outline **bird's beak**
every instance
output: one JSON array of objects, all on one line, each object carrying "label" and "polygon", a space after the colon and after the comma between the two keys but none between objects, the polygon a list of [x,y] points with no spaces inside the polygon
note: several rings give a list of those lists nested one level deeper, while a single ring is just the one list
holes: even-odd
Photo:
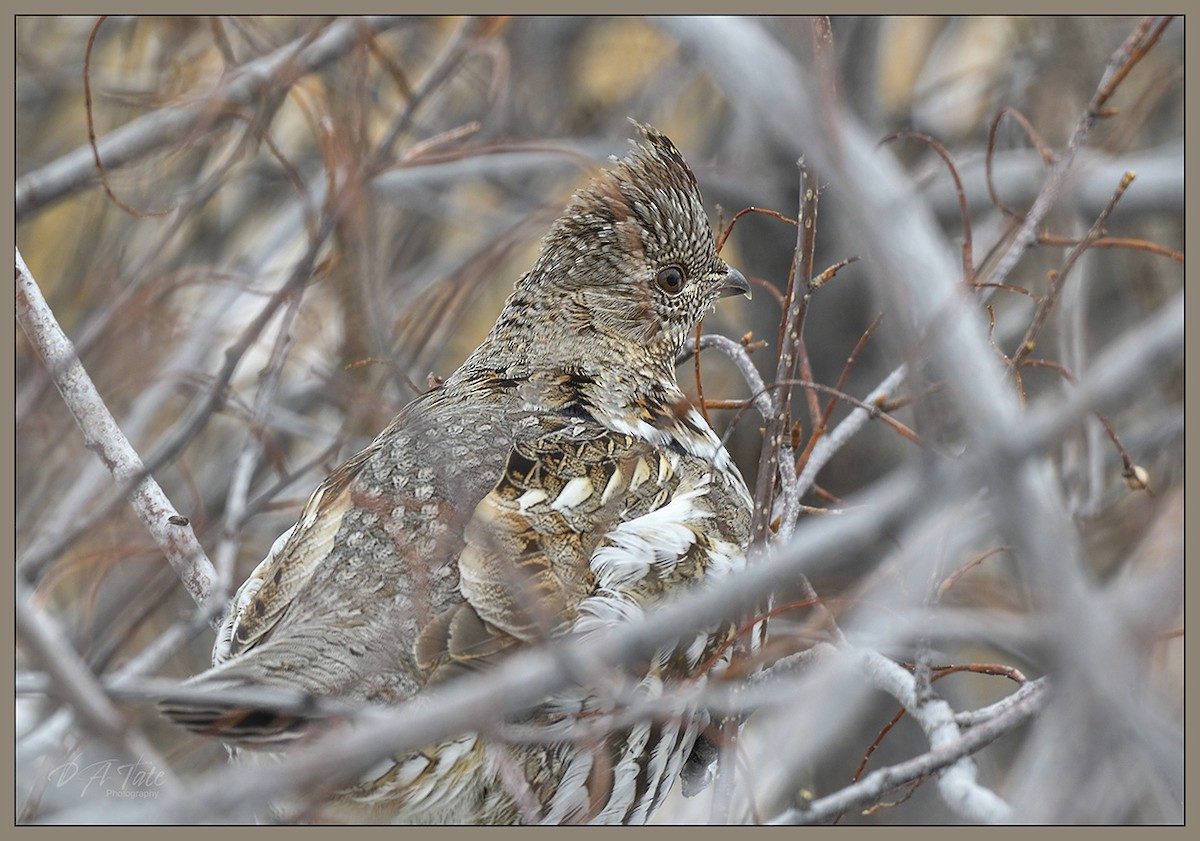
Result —
[{"label": "bird's beak", "polygon": [[719,297],[726,297],[738,294],[744,294],[748,300],[752,297],[751,286],[743,275],[737,270],[730,267],[726,276],[719,287]]}]

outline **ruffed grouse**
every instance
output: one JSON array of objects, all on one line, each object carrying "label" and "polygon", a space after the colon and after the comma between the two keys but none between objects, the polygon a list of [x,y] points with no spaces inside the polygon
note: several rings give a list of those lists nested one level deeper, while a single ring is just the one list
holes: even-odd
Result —
[{"label": "ruffed grouse", "polygon": [[[670,139],[643,125],[644,143],[575,194],[480,347],[440,386],[409,404],[373,442],[330,475],[314,493],[299,519],[239,589],[214,647],[214,667],[191,680],[191,688],[286,687],[320,696],[394,705],[466,669],[478,669],[548,635],[581,634],[635,618],[689,584],[719,580],[742,566],[752,505],[745,484],[720,441],[676,384],[675,359],[700,318],[722,296],[750,291],[745,278],[718,258],[694,175]],[[562,740],[504,744],[469,733],[386,762],[342,793],[326,813],[353,820],[458,823],[565,822],[642,823],[659,807],[696,740],[701,716],[624,724],[604,739],[572,742],[562,714],[588,709],[585,688],[546,700],[542,721],[558,721]],[[162,708],[177,723],[241,748],[279,752],[314,723],[233,706],[215,693],[213,702],[169,701]],[[652,696],[698,669],[732,633],[729,624],[715,625],[636,668],[641,694]]]}]

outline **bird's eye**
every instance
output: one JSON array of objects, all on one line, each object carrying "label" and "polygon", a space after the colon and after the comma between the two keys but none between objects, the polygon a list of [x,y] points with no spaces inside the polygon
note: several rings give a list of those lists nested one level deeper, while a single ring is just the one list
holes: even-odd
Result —
[{"label": "bird's eye", "polygon": [[684,282],[684,276],[682,270],[675,266],[668,266],[658,272],[656,279],[659,286],[662,290],[672,295],[678,294],[682,289]]}]

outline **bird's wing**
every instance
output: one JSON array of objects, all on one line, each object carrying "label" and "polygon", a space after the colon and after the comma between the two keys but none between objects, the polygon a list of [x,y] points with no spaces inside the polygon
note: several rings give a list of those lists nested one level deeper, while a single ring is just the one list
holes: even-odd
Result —
[{"label": "bird's wing", "polygon": [[[464,530],[464,546],[458,559],[459,589],[466,601],[445,611],[423,629],[417,643],[417,661],[440,679],[461,669],[486,665],[518,643],[532,643],[579,627],[581,617],[599,619],[659,594],[670,580],[703,576],[704,560],[696,560],[711,547],[708,534],[721,530],[716,500],[708,500],[712,473],[684,454],[659,448],[634,436],[583,423],[563,425],[538,438],[513,446],[498,483],[477,505]],[[695,563],[687,571],[677,562],[690,555]]]},{"label": "bird's wing", "polygon": [[214,648],[213,656],[214,664],[223,663],[253,648],[268,636],[330,553],[343,518],[351,503],[350,485],[376,448],[372,445],[346,461],[325,479],[309,499],[297,523],[278,538],[267,556],[254,570],[237,591]]},{"label": "bird's wing", "polygon": [[[376,518],[374,550],[367,556],[345,543],[350,535],[364,527],[365,506],[378,478],[371,477],[371,447],[342,466],[315,492],[299,522],[243,586],[218,647],[218,665],[194,680],[195,688],[271,684],[307,692],[379,700],[402,699],[426,684],[493,664],[522,644],[626,617],[679,580],[702,576],[724,516],[711,466],[693,457],[585,421],[542,419],[537,433],[512,445],[491,488],[468,510],[464,525],[449,528],[441,548],[421,550],[407,535]],[[182,701],[163,709],[175,720],[195,730],[227,732],[233,706],[214,698],[202,711]],[[240,742],[266,744],[298,732],[304,721],[271,718],[264,708],[241,720]],[[457,586],[435,598],[417,594],[439,568],[455,567]],[[453,521],[452,501],[441,499],[433,519]],[[382,446],[406,446],[413,434],[406,429]],[[424,522],[429,519],[420,508],[409,513]]]}]

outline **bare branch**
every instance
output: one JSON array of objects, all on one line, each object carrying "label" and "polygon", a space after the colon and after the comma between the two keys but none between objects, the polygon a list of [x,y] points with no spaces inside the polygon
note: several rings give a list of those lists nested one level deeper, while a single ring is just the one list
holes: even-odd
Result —
[{"label": "bare branch", "polygon": [[[149,151],[178,140],[201,123],[228,111],[228,106],[249,104],[274,89],[285,89],[303,76],[338,58],[361,43],[364,34],[383,31],[402,22],[402,18],[383,16],[337,20],[309,44],[302,38],[240,68],[212,94],[182,107],[150,113],[111,132],[96,143],[96,153],[109,170],[135,160]],[[86,145],[17,180],[15,212],[19,218],[83,187],[95,176],[95,160],[91,146]]]},{"label": "bare branch", "polygon": [[[1150,34],[1151,17],[1144,18],[1112,55],[1096,91],[1075,128],[1067,147],[1051,168],[1032,206],[1026,215],[1014,239],[984,280],[993,283],[1003,282],[1027,248],[1035,241],[1038,228],[1060,195],[1068,173],[1097,120],[1105,114],[1104,109],[1116,86],[1129,70],[1144,54],[1147,38],[1157,39],[1162,27]],[[1165,26],[1170,20],[1169,16],[1161,25]]]},{"label": "bare branch", "polygon": [[[794,493],[788,496],[789,505],[798,505],[799,498],[812,487],[819,472],[846,443],[870,421],[871,414],[860,406],[852,410],[849,415],[830,432],[821,438],[813,448],[797,481]],[[907,366],[902,365],[891,373],[862,400],[864,404],[877,405],[896,393],[907,376]],[[790,516],[791,507],[784,510],[783,524],[790,529],[794,528],[795,515]]]},{"label": "bare branch", "polygon": [[20,253],[15,250],[17,315],[23,331],[51,374],[57,387],[83,434],[85,446],[97,454],[120,486],[132,480],[136,481],[127,498],[149,532],[174,568],[197,605],[205,607],[215,576],[215,570],[195,536],[186,518],[181,517],[154,479],[146,473],[142,461],[121,431],[79,360],[70,341],[62,331]]},{"label": "bare branch", "polygon": [[1039,712],[1045,703],[1045,686],[1031,683],[1025,692],[1018,691],[1007,699],[1003,710],[968,730],[956,739],[944,742],[922,755],[898,764],[870,772],[863,779],[832,794],[790,811],[771,821],[775,824],[816,824],[828,822],[841,813],[875,802],[897,786],[926,777],[958,762],[1013,730]]},{"label": "bare branch", "polygon": [[[1167,18],[1125,19],[664,18],[234,18],[108,22],[88,54],[89,19],[26,18],[17,22],[21,243],[73,344],[60,364],[34,360],[35,338],[19,343],[18,432],[18,794],[21,822],[338,821],[345,791],[367,767],[473,732],[499,753],[570,739],[590,747],[627,728],[664,727],[701,712],[710,724],[658,820],[684,822],[1170,822],[1184,818],[1183,441],[1182,30]],[[207,661],[207,623],[240,573],[295,516],[312,484],[469,351],[568,189],[618,146],[627,115],[667,124],[709,200],[740,211],[718,237],[718,251],[768,294],[709,318],[733,336],[697,335],[677,361],[715,347],[747,384],[717,395],[707,357],[700,405],[733,413],[720,439],[758,497],[762,552],[744,569],[593,638],[555,640],[390,706],[250,685],[205,693],[205,700],[290,712],[314,722],[279,763],[225,762],[218,745],[170,727],[131,728],[160,699],[198,702],[196,687],[169,679]],[[115,512],[152,473],[187,516],[216,564],[206,610],[180,609],[167,568],[142,581],[141,563],[159,554]],[[147,741],[188,787],[143,800],[67,797],[47,770],[90,744],[131,759]],[[142,115],[98,140],[99,165],[141,174],[131,206],[174,208],[164,219],[121,213],[97,189],[97,163],[79,150],[42,165],[66,114],[82,126],[81,61],[114,109]],[[52,384],[82,360],[141,456],[118,478],[79,450]],[[654,698],[636,690],[644,654],[712,622],[733,630],[716,652]],[[766,208],[816,204],[785,170],[801,156],[821,175],[822,229]],[[547,730],[527,707],[586,685],[597,706]],[[731,119],[677,122],[663,115],[702,78],[701,94]],[[860,262],[804,311],[809,293],[854,259]],[[1138,177],[1116,209],[1112,186],[1131,169]],[[109,26],[156,48],[122,51]],[[519,818],[537,819],[542,806],[516,792]],[[927,145],[878,142],[905,126]]]}]

